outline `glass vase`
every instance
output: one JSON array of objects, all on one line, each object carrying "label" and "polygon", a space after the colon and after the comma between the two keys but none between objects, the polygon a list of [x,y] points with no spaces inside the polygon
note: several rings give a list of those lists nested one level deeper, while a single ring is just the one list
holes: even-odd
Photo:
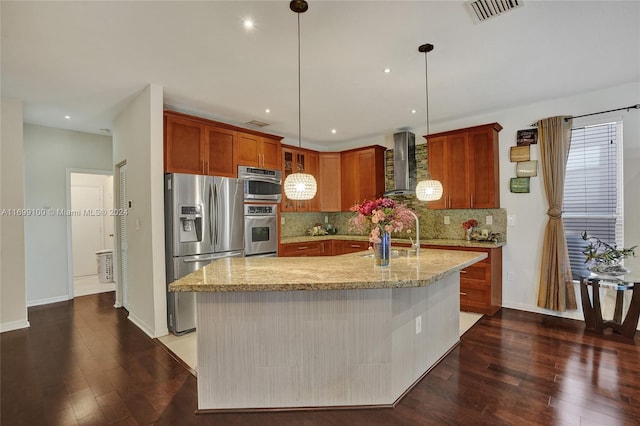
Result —
[{"label": "glass vase", "polygon": [[373,243],[374,253],[375,265],[383,267],[389,266],[391,254],[391,238],[389,233],[384,232],[380,235],[381,243]]}]

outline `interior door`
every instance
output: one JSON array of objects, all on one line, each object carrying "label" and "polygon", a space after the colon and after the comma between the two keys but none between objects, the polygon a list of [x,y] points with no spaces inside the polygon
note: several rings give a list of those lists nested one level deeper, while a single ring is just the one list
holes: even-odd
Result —
[{"label": "interior door", "polygon": [[74,277],[80,276],[97,275],[96,252],[104,248],[104,236],[103,217],[99,214],[92,214],[92,212],[100,212],[103,208],[103,195],[101,186],[71,186],[71,211],[79,213],[72,216],[72,242],[73,264],[73,273]]}]

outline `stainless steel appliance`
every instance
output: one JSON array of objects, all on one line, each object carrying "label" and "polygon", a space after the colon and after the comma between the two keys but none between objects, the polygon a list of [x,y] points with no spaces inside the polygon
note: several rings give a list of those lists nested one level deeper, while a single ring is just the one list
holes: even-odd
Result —
[{"label": "stainless steel appliance", "polygon": [[244,195],[245,201],[253,202],[256,201],[265,201],[277,203],[281,201],[282,193],[282,172],[279,170],[272,170],[255,168],[244,166],[238,166],[238,178],[243,181]]},{"label": "stainless steel appliance", "polygon": [[[243,194],[242,183],[236,179],[186,174],[166,174],[165,179],[165,212],[167,284],[203,267],[219,257],[244,256],[243,223]],[[195,329],[195,293],[167,292],[168,320],[169,329],[175,334],[182,334]]]},{"label": "stainless steel appliance", "polygon": [[245,204],[244,209],[244,226],[245,256],[277,256],[278,250],[277,221],[277,204]]}]

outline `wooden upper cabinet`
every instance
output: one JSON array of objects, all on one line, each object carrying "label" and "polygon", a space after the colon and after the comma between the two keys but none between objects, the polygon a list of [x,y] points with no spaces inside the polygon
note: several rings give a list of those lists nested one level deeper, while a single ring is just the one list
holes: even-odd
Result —
[{"label": "wooden upper cabinet", "polygon": [[384,153],[386,148],[377,145],[341,152],[341,211],[348,211],[354,205],[360,203],[366,199],[372,200],[381,197],[385,189],[385,164]]},{"label": "wooden upper cabinet", "polygon": [[498,131],[482,129],[469,132],[469,138],[470,158],[473,158],[473,162],[468,167],[473,171],[469,174],[474,177],[469,183],[471,191],[473,195],[472,204],[473,208],[496,208],[500,207],[499,173],[499,148]]},{"label": "wooden upper cabinet", "polygon": [[268,169],[272,169],[276,170],[281,168],[281,143],[279,139],[272,139],[264,137],[262,139],[262,167]]},{"label": "wooden upper cabinet", "polygon": [[332,153],[320,152],[319,157],[318,192],[319,210],[325,212],[336,212],[341,211],[341,154],[334,152]]},{"label": "wooden upper cabinet", "polygon": [[213,127],[207,127],[207,136],[205,144],[206,164],[206,174],[215,176],[230,177],[237,177],[237,154],[238,148],[236,140],[236,131]]},{"label": "wooden upper cabinet", "polygon": [[437,209],[500,208],[499,187],[499,147],[498,132],[503,128],[497,123],[490,124],[435,134],[427,136],[428,168],[431,178],[440,180],[443,185],[443,196],[440,200],[427,202],[428,208]]},{"label": "wooden upper cabinet", "polygon": [[185,119],[169,116],[164,117],[165,126],[164,163],[166,172],[174,173],[205,174],[205,145],[206,131],[205,126],[201,123]]},{"label": "wooden upper cabinet", "polygon": [[[319,185],[319,153],[314,151],[306,150],[306,160],[305,171],[310,174],[314,176],[316,180],[316,184]],[[318,189],[315,196],[310,200],[306,201],[305,200],[307,211],[314,212],[319,212],[320,211],[319,189]]]},{"label": "wooden upper cabinet", "polygon": [[268,169],[280,169],[281,144],[279,140],[266,138],[258,135],[247,133],[240,133],[239,131],[238,136],[239,147],[238,164],[243,165]]},{"label": "wooden upper cabinet", "polygon": [[164,160],[165,172],[174,173],[200,174],[227,177],[237,177],[237,164],[270,169],[280,169],[280,156],[281,138],[277,136],[253,131],[222,123],[173,111],[164,111]]},{"label": "wooden upper cabinet", "polygon": [[[319,162],[319,156],[318,152],[304,149],[299,149],[286,145],[281,148],[282,158],[283,181],[292,173],[302,172],[314,175],[318,184]],[[283,198],[281,204],[281,212],[291,212],[295,211],[299,212],[308,211],[320,211],[320,204],[318,198],[318,192],[312,200],[289,200],[283,192]]]}]

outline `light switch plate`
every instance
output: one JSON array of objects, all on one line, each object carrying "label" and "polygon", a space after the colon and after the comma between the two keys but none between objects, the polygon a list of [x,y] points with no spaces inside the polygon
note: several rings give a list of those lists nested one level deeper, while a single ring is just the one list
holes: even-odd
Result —
[{"label": "light switch plate", "polygon": [[493,217],[491,215],[487,215],[489,216],[486,216],[486,220],[485,221],[486,225],[492,225],[493,223]]},{"label": "light switch plate", "polygon": [[281,225],[285,225],[285,218],[283,215],[281,218]]},{"label": "light switch plate", "polygon": [[507,218],[507,225],[510,226],[516,226],[516,215],[508,215]]},{"label": "light switch plate", "polygon": [[450,217],[448,216],[444,216],[444,223],[445,225],[449,225],[450,223]]}]

